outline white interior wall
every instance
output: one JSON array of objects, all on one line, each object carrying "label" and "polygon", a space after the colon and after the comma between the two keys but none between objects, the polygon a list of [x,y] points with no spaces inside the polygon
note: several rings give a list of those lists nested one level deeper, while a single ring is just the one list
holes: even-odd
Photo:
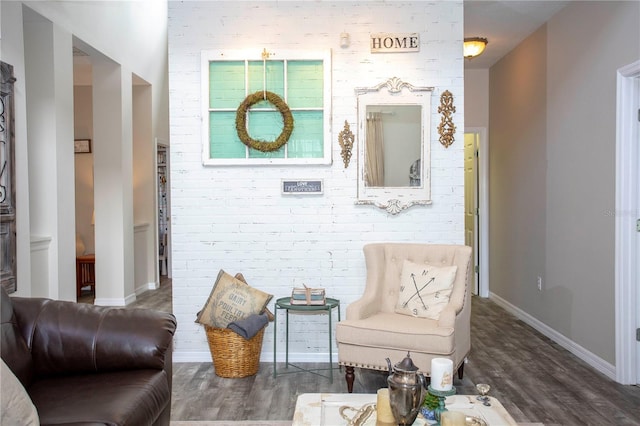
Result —
[{"label": "white interior wall", "polygon": [[537,288],[537,276],[545,280],[545,262],[546,190],[546,144],[539,142],[545,139],[547,125],[545,112],[546,104],[546,30],[543,26],[490,69],[490,130],[489,137],[491,141],[490,160],[490,214],[491,291],[516,303],[527,301],[532,304],[541,300]]},{"label": "white interior wall", "polygon": [[132,99],[132,73],[124,67],[105,58],[94,58],[93,67],[93,106],[94,116],[102,118],[94,121],[94,192],[100,196],[95,196],[94,201],[95,210],[96,276],[95,305],[125,305],[135,300],[134,269],[134,238],[132,172],[133,162]]},{"label": "white interior wall", "polygon": [[[329,296],[339,298],[344,308],[363,292],[366,277],[362,246],[372,241],[404,241],[446,243],[464,243],[463,128],[464,105],[462,43],[462,2],[390,2],[173,2],[169,4],[169,77],[171,89],[171,163],[173,274],[173,309],[180,325],[175,338],[175,361],[205,361],[211,359],[203,328],[193,321],[207,299],[220,268],[230,273],[242,272],[250,284],[277,297],[288,296],[294,286],[325,287]],[[202,167],[199,51],[206,49],[250,49],[258,54],[263,50],[332,48],[332,148],[334,160],[332,166],[268,166]],[[395,76],[418,86],[435,86],[431,109],[431,148],[432,206],[415,206],[395,216],[372,206],[356,206],[357,168],[355,150],[350,166],[345,170],[337,140],[345,119],[357,130],[357,105],[354,88],[379,84]],[[326,317],[292,318],[290,340],[292,359],[325,361],[328,352]],[[421,40],[419,53],[371,54],[369,48],[370,32],[419,32]],[[455,143],[446,150],[438,141],[439,98],[444,89],[452,92],[457,111],[453,118],[457,128]],[[323,178],[326,192],[320,196],[281,196],[279,187],[281,178]],[[263,344],[263,356],[273,351],[273,335],[270,326]],[[350,32],[351,46],[342,49],[339,44],[341,31]],[[284,350],[283,334],[278,335],[278,353]]]},{"label": "white interior wall", "polygon": [[134,73],[152,86],[154,103],[152,107],[153,131],[158,137],[168,139],[168,88],[166,80],[167,64],[167,0],[152,0],[109,2],[86,0],[62,2],[36,1],[27,1],[21,2],[99,51],[106,56],[119,63],[124,64]]},{"label": "white interior wall", "polygon": [[[149,143],[156,137],[168,141],[168,97],[166,43],[167,4],[163,1],[148,1],[107,3],[89,1],[67,2],[0,2],[2,54],[2,60],[14,65],[16,80],[16,146],[18,286],[17,295],[26,296],[34,295],[70,299],[75,298],[75,228],[72,202],[74,165],[73,142],[73,89],[68,83],[72,75],[71,44],[81,40],[96,50],[102,52],[116,62],[126,65],[130,74],[134,72],[152,86],[151,126],[152,134]],[[38,144],[42,137],[37,129],[28,137],[26,118],[29,114],[43,122],[35,128],[42,128],[51,116],[40,110],[38,104],[28,105],[27,95],[30,91],[37,94],[37,89],[28,90],[26,82],[25,56],[36,62],[53,55],[49,65],[41,66],[44,81],[50,81],[50,86],[44,88],[43,94],[51,93],[50,103],[58,113],[57,121],[68,115],[69,125],[46,130],[48,143]],[[37,15],[52,28],[42,41],[22,23]],[[24,38],[31,39],[33,45],[47,40],[53,48],[43,50],[42,55],[30,53],[24,46]],[[32,270],[37,272],[38,282],[32,282]],[[54,214],[47,214],[51,208],[58,209]],[[57,291],[60,286],[65,288],[63,294]],[[110,141],[121,141],[120,136]],[[123,252],[122,248],[109,251]],[[40,282],[44,276],[48,282]]]},{"label": "white interior wall", "polygon": [[138,294],[148,289],[156,289],[156,280],[155,276],[157,268],[155,262],[157,250],[155,242],[156,217],[155,200],[155,180],[157,175],[155,167],[155,146],[152,130],[152,87],[134,75],[133,98],[133,190],[134,223],[136,227],[135,255],[136,261],[135,269],[136,273],[135,288]]},{"label": "white interior wall", "polygon": [[72,43],[71,35],[60,27],[32,11],[25,11],[24,18],[25,69],[27,117],[27,128],[30,146],[28,160],[34,167],[29,168],[29,189],[31,209],[31,234],[51,237],[51,244],[48,256],[48,286],[42,286],[47,292],[37,296],[48,296],[65,300],[75,300],[75,217],[66,213],[74,210],[75,192],[68,189],[74,187],[73,156],[73,96]]},{"label": "white interior wall", "polygon": [[[548,60],[547,160],[547,216],[546,275],[548,288],[560,293],[564,298],[550,298],[539,311],[543,321],[562,334],[610,364],[615,364],[615,306],[614,301],[615,215],[606,213],[615,211],[616,72],[619,68],[640,59],[640,35],[637,28],[640,17],[640,2],[580,2],[567,6],[548,22]],[[590,49],[584,49],[580,40],[590,36]]]},{"label": "white interior wall", "polygon": [[465,108],[465,127],[468,128],[474,127],[487,129],[489,124],[489,69],[465,69],[464,74]]},{"label": "white interior wall", "polygon": [[[493,67],[490,72],[491,204],[491,287],[494,299],[609,377],[615,378],[615,344],[614,265],[615,209],[616,70],[640,58],[640,41],[637,24],[640,20],[640,4],[636,2],[572,2]],[[543,279],[542,291],[537,290],[537,276]],[[588,37],[590,41],[586,49],[583,40]]]}]

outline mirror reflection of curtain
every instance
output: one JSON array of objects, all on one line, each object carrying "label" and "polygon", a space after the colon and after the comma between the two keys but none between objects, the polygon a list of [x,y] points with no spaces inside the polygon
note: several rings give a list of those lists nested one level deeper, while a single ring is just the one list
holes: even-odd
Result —
[{"label": "mirror reflection of curtain", "polygon": [[372,112],[367,114],[366,137],[365,160],[365,182],[367,186],[378,187],[384,186],[384,141],[383,132],[382,113],[378,112]]},{"label": "mirror reflection of curtain", "polygon": [[421,182],[421,159],[419,158],[410,166],[409,175],[409,186],[414,187],[420,186]]}]

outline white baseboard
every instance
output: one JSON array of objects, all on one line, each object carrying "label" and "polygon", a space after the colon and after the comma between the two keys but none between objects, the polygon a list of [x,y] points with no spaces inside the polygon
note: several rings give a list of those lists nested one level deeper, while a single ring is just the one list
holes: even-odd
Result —
[{"label": "white baseboard", "polygon": [[94,301],[94,305],[105,306],[115,306],[119,307],[122,306],[126,306],[134,302],[136,299],[135,293],[124,298],[96,298]]},{"label": "white baseboard", "polygon": [[[208,351],[182,351],[176,350],[173,354],[173,363],[202,362],[212,362],[211,353]],[[315,363],[328,362],[329,358],[328,353],[316,353],[312,354],[302,353],[289,353],[289,363],[302,363],[311,362]],[[273,352],[262,352],[260,358],[261,362],[273,362]],[[285,353],[279,353],[277,357],[277,362],[285,362]],[[333,363],[337,363],[338,357],[336,353],[334,353],[332,359]]]},{"label": "white baseboard", "polygon": [[609,363],[555,330],[519,308],[494,293],[490,293],[489,298],[504,309],[512,314],[542,334],[554,341],[580,359],[592,367],[612,380],[616,380],[616,371],[615,366]]},{"label": "white baseboard", "polygon": [[149,282],[147,283],[136,287],[135,292],[136,295],[139,295],[149,290],[155,290],[159,288],[159,285],[155,282]]},{"label": "white baseboard", "polygon": [[174,351],[172,357],[173,363],[206,362],[212,362],[211,353],[202,351]]},{"label": "white baseboard", "polygon": [[[289,353],[289,363],[329,363],[329,353]],[[276,358],[277,362],[285,362],[285,354],[284,352],[278,353]],[[332,361],[335,365],[338,361],[338,357],[337,353],[332,353]],[[267,358],[261,358],[264,359],[268,359],[273,363],[273,352],[268,352],[270,353],[264,355],[269,357]]]}]

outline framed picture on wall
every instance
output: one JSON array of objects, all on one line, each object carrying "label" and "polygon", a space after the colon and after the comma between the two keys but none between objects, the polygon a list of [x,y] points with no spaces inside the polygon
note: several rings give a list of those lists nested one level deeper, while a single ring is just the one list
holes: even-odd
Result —
[{"label": "framed picture on wall", "polygon": [[74,141],[74,152],[77,153],[91,153],[91,140],[89,139],[78,139]]}]

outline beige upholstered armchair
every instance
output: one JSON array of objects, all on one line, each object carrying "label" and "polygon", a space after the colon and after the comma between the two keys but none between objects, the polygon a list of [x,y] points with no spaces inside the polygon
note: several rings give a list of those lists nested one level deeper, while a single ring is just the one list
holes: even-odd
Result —
[{"label": "beige upholstered armchair", "polygon": [[462,378],[464,361],[470,350],[470,284],[472,264],[470,247],[459,245],[437,245],[406,243],[378,243],[365,245],[364,249],[367,271],[366,287],[363,296],[348,306],[345,319],[336,325],[339,364],[346,367],[346,377],[348,392],[353,392],[354,367],[379,370],[388,370],[387,357],[395,364],[402,360],[409,351],[414,364],[426,375],[430,375],[431,359],[437,357],[452,359],[460,379]]}]

